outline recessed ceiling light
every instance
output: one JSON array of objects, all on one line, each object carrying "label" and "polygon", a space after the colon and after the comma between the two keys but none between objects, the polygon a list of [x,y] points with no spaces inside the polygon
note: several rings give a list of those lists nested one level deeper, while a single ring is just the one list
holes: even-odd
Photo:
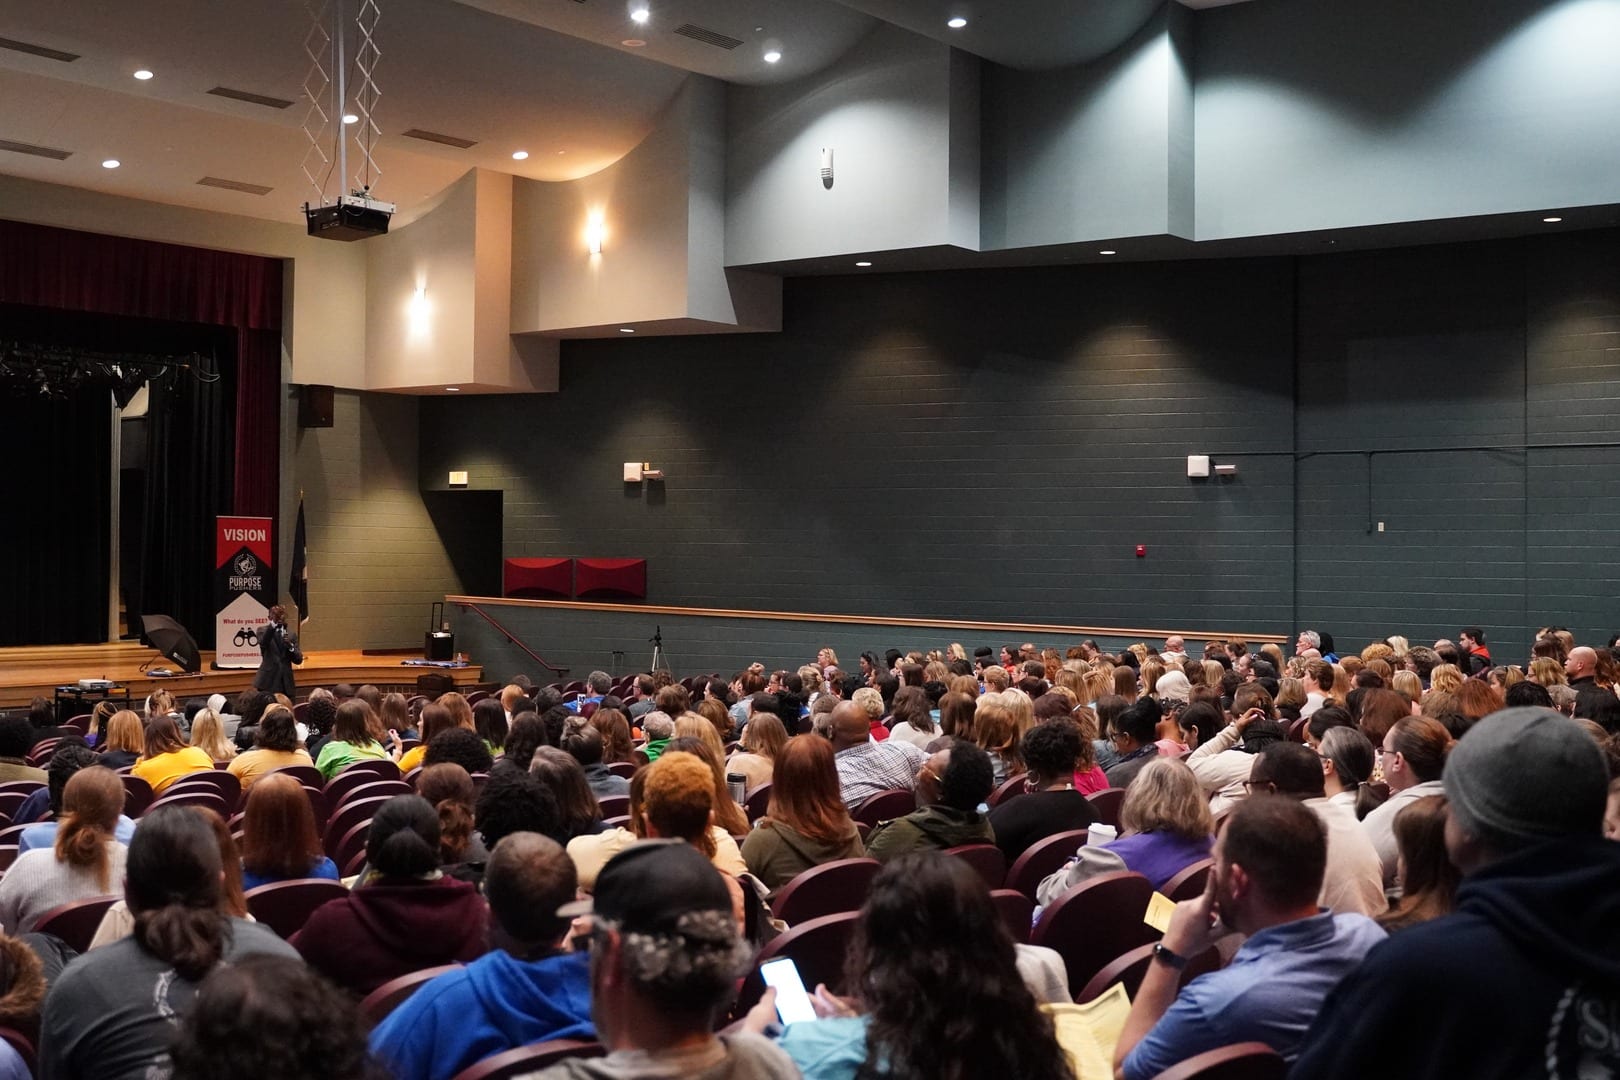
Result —
[{"label": "recessed ceiling light", "polygon": [[115,169],[121,166],[121,162],[117,159],[108,158],[102,162],[102,167],[106,169]]},{"label": "recessed ceiling light", "polygon": [[1541,220],[1545,223],[1558,223],[1564,219],[1560,216],[1546,216]]},{"label": "recessed ceiling light", "polygon": [[522,150],[512,153],[512,158],[519,161],[527,159],[529,156],[529,152]]},{"label": "recessed ceiling light", "polygon": [[782,53],[778,49],[769,49],[763,55],[764,62],[772,64],[776,63],[781,59]]},{"label": "recessed ceiling light", "polygon": [[619,328],[619,332],[623,334],[634,334],[635,330],[632,328],[624,327]]},{"label": "recessed ceiling light", "polygon": [[873,264],[869,261],[857,261],[855,264],[856,267],[871,267]]},{"label": "recessed ceiling light", "polygon": [[138,80],[145,81],[154,78],[154,73],[147,69],[140,69],[133,72],[133,77]]},{"label": "recessed ceiling light", "polygon": [[350,113],[342,115],[342,122],[346,125],[352,125],[359,122],[359,117],[355,114]]},{"label": "recessed ceiling light", "polygon": [[1099,255],[1108,256],[1116,255],[1118,253],[1114,250],[1105,249],[1099,251]]},{"label": "recessed ceiling light", "polygon": [[448,386],[444,388],[448,392],[459,392],[461,388],[454,386]]},{"label": "recessed ceiling light", "polygon": [[637,6],[631,10],[630,15],[631,20],[639,25],[647,23],[650,17],[650,12],[648,8],[644,6]]},{"label": "recessed ceiling light", "polygon": [[621,44],[626,47],[633,48],[645,47],[646,43],[643,39],[622,39]]},{"label": "recessed ceiling light", "polygon": [[952,29],[961,29],[967,25],[967,19],[960,16],[951,18],[947,22],[947,26]]}]

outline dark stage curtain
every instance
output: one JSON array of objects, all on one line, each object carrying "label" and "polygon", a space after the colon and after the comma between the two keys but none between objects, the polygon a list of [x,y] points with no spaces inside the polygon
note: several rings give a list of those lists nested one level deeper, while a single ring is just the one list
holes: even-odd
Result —
[{"label": "dark stage curtain", "polygon": [[[234,512],[238,515],[276,517],[279,503],[279,454],[281,381],[281,340],[278,330],[243,329],[238,333],[235,402],[234,468]],[[286,563],[286,557],[280,557],[277,564]]]},{"label": "dark stage curtain", "polygon": [[138,583],[128,592],[134,615],[167,614],[188,628],[203,649],[212,647],[214,624],[213,573],[215,516],[230,512],[233,465],[222,449],[233,445],[234,416],[231,362],[204,361],[226,377],[208,384],[186,375],[150,385],[141,563]]},{"label": "dark stage curtain", "polygon": [[106,639],[109,579],[111,393],[104,389],[61,398],[0,395],[0,506],[5,507],[4,558],[0,560],[0,646],[101,642]]},{"label": "dark stage curtain", "polygon": [[237,500],[229,512],[275,517],[279,488],[279,452],[264,449],[279,444],[281,356],[280,352],[283,270],[282,260],[0,220],[0,302],[114,315],[122,315],[235,328],[240,394],[235,404],[234,474]]},{"label": "dark stage curtain", "polygon": [[[211,386],[178,383],[153,396],[143,565],[133,615],[160,610],[184,622],[205,649],[212,642],[211,533],[216,513],[278,516],[283,264],[280,260],[0,220],[0,304],[27,305],[64,312],[133,317],[226,328],[229,342],[216,351],[226,381]],[[100,580],[93,611],[99,628],[87,638],[22,629],[20,642],[38,644],[104,639],[108,554],[106,547],[108,434],[102,424],[99,450],[82,447],[81,470],[69,454],[55,454],[47,471],[55,478],[48,491],[26,501],[6,500],[8,534],[29,526],[36,516],[45,527],[60,528],[59,506],[91,486],[101,491],[93,512],[102,516],[94,535],[100,549],[93,566],[49,552],[45,588],[62,589],[70,563],[80,578],[87,574]],[[65,425],[25,426],[3,436],[8,450],[34,432],[34,447],[7,455],[8,468],[39,459]],[[7,621],[23,618],[9,610],[0,615],[0,644]],[[9,592],[0,595],[0,609],[14,608]],[[0,573],[0,587],[13,576]],[[22,620],[38,624],[38,614]]]}]

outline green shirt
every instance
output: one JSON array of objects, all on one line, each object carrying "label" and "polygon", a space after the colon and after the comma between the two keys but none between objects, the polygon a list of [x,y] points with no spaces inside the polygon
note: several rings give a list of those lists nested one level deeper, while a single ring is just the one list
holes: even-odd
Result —
[{"label": "green shirt", "polygon": [[316,767],[325,779],[329,780],[339,772],[360,760],[389,760],[391,755],[379,744],[374,742],[361,746],[338,740],[330,740],[321,747]]}]

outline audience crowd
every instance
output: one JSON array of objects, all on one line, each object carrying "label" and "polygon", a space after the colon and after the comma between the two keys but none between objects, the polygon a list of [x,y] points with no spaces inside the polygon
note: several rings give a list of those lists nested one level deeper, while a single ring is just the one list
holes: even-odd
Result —
[{"label": "audience crowd", "polygon": [[[13,828],[0,836],[0,1077],[266,1077],[448,1079],[496,1055],[544,1042],[560,1049],[542,1077],[966,1080],[988,1077],[1152,1077],[1203,1052],[1248,1041],[1267,1045],[1297,1077],[1620,1076],[1620,653],[1545,627],[1523,665],[1497,664],[1479,627],[1427,646],[1395,636],[1340,655],[1328,633],[1303,630],[1289,647],[1211,640],[1196,654],[1180,636],[1108,654],[1089,641],[1060,652],[1030,645],[862,655],[846,670],[829,647],[801,667],[676,680],[668,671],[539,687],[523,676],[490,691],[410,697],[340,684],[296,702],[260,691],[184,703],[159,690],[139,710],[101,704],[85,725],[63,723],[48,701],[0,722],[0,779]],[[1128,1010],[1105,1037],[1075,999],[1092,975],[1057,926],[1079,899],[1125,880],[1170,897],[1097,926],[1159,926],[1085,946],[1109,957],[1147,949],[1127,975]],[[865,867],[834,940],[800,962],[818,974],[797,1001],[757,966],[821,925],[799,913],[813,877]]]}]

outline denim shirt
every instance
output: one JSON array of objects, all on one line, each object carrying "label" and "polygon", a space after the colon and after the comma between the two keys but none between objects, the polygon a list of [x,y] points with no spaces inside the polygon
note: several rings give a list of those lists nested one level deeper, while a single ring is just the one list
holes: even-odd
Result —
[{"label": "denim shirt", "polygon": [[1297,1056],[1305,1035],[1328,993],[1387,934],[1363,914],[1323,914],[1270,927],[1249,938],[1226,968],[1197,978],[1185,987],[1166,1013],[1125,1059],[1122,1070],[1126,1080],[1146,1080],[1192,1056],[1230,1044],[1256,1040],[1269,1045],[1291,1063]]}]

